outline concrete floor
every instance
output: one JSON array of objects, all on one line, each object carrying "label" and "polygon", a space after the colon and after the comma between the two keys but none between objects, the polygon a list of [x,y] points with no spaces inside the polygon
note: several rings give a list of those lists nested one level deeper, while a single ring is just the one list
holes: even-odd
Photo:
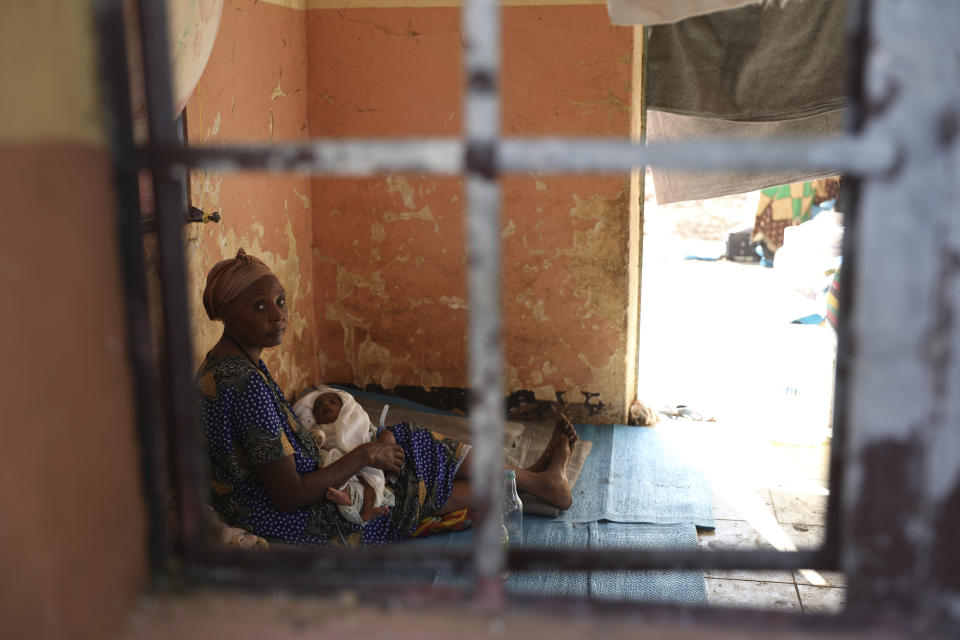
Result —
[{"label": "concrete floor", "polygon": [[[708,475],[714,495],[715,531],[699,531],[700,547],[705,550],[782,550],[815,549],[821,544],[825,534],[830,441],[817,444],[789,445],[768,441],[753,430],[718,422],[699,422],[687,419],[674,420],[667,418],[654,425],[672,449]],[[711,606],[780,609],[819,613],[838,612],[845,602],[845,582],[841,574],[808,570],[784,571],[736,571],[705,571],[707,595]]]},{"label": "concrete floor", "polygon": [[[781,480],[747,482],[734,489],[722,480],[716,483],[714,509],[716,531],[700,533],[700,546],[705,549],[806,549],[819,547],[824,537],[827,494],[826,461],[829,455],[829,444],[810,447],[800,447],[771,444],[765,453],[770,466],[782,465],[791,469],[789,476],[781,476]],[[845,586],[842,574],[811,571],[712,571],[704,573],[710,605],[793,610],[822,613],[839,612],[845,602]]]},{"label": "concrete floor", "polygon": [[[722,256],[724,229],[753,222],[756,204],[748,195],[657,207],[650,192],[646,201],[640,326],[639,399],[655,409],[682,404],[715,422],[662,418],[656,426],[709,475],[714,491],[716,530],[699,534],[704,549],[791,549],[816,547],[823,538],[828,491],[829,432],[835,338],[831,328],[789,324],[791,319],[805,315],[805,302],[791,292],[776,269],[738,262],[689,260],[688,256]],[[834,613],[844,606],[845,590],[843,575],[803,571],[712,571],[704,574],[710,605]]]}]

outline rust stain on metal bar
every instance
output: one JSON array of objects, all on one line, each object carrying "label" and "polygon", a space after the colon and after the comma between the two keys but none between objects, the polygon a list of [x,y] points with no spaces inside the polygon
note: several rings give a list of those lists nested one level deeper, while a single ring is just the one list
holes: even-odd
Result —
[{"label": "rust stain on metal bar", "polygon": [[960,130],[960,120],[956,108],[950,107],[941,112],[937,125],[938,132],[937,136],[939,143],[942,148],[948,148],[954,144]]},{"label": "rust stain on metal bar", "polygon": [[[953,473],[953,484],[945,492],[941,490],[928,491],[932,502],[927,508],[933,519],[930,528],[933,539],[930,550],[930,580],[927,610],[932,628],[950,628],[954,630],[954,638],[960,630],[952,601],[960,590],[960,549],[956,542],[955,527],[960,520],[960,479],[954,462],[953,468],[940,467],[939,471],[944,474]],[[934,373],[933,378],[934,395],[930,415],[931,426],[939,430],[956,428],[956,424],[951,422],[950,405],[956,394],[956,381],[952,374],[954,356],[952,339],[956,332],[955,303],[951,294],[956,292],[960,268],[960,253],[948,246],[943,246],[940,251],[939,266],[934,294],[934,320],[927,337],[926,356]],[[949,230],[941,229],[938,238],[949,238]],[[956,127],[955,117],[950,126]],[[955,129],[949,135],[956,137]]]},{"label": "rust stain on metal bar", "polygon": [[468,80],[468,87],[471,92],[484,93],[494,92],[496,89],[496,80],[490,73],[484,70],[478,70],[471,73]]},{"label": "rust stain on metal bar", "polygon": [[860,453],[857,463],[862,470],[861,486],[868,488],[861,491],[852,511],[848,512],[846,525],[855,544],[852,571],[852,587],[849,592],[848,607],[871,609],[880,606],[906,614],[912,609],[912,596],[916,588],[913,576],[919,561],[916,545],[908,532],[908,518],[915,512],[919,493],[918,463],[921,451],[918,444],[886,440],[868,446]]},{"label": "rust stain on metal bar", "polygon": [[938,504],[934,529],[937,533],[934,548],[938,561],[933,564],[933,575],[936,584],[952,591],[960,591],[960,546],[956,541],[956,525],[960,520],[960,483],[958,483],[944,500]]},{"label": "rust stain on metal bar", "polygon": [[833,558],[819,550],[789,552],[773,551],[657,551],[637,549],[620,549],[616,551],[592,550],[567,550],[561,553],[554,549],[522,549],[508,552],[510,569],[531,570],[553,569],[562,570],[586,569],[601,570],[694,569],[753,569],[757,570],[806,568],[826,570],[837,570]]},{"label": "rust stain on metal bar", "polygon": [[489,180],[495,179],[498,174],[496,155],[496,146],[492,144],[480,143],[472,143],[467,146],[465,157],[465,165],[470,172]]},{"label": "rust stain on metal bar", "polygon": [[[832,557],[820,550],[790,552],[770,551],[654,551],[641,549],[612,551],[583,549],[560,552],[554,549],[522,549],[509,551],[509,568],[517,570],[576,569],[615,570],[675,569],[790,569],[800,567],[823,570],[837,570]],[[377,548],[349,550],[327,549],[288,549],[255,553],[212,548],[203,550],[201,563],[208,566],[231,565],[266,568],[292,568],[309,566],[310,571],[348,574],[352,571],[381,571],[386,564],[397,570],[428,569],[458,571],[469,569],[471,554],[469,549],[405,549],[403,556],[398,556],[392,548]]]}]

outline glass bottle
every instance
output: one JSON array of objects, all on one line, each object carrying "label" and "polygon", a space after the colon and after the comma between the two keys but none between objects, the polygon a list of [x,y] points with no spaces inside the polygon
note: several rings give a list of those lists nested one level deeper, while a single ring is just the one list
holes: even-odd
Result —
[{"label": "glass bottle", "polygon": [[[501,543],[505,552],[509,550],[510,542],[507,530],[502,520],[501,519],[500,528],[501,530],[500,535]],[[509,570],[505,565],[501,572],[501,579],[506,580],[509,576]]]},{"label": "glass bottle", "polygon": [[523,506],[516,489],[516,474],[514,470],[506,469],[504,476],[504,486],[502,508],[502,520],[508,537],[509,543],[516,547],[523,545]]}]

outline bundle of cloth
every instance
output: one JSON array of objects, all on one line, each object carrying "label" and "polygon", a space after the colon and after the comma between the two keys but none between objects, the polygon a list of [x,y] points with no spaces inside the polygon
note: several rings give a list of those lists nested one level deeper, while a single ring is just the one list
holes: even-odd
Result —
[{"label": "bundle of cloth", "polygon": [[[766,256],[769,260],[784,245],[785,233],[788,228],[798,226],[817,217],[821,211],[832,209],[840,191],[841,177],[835,177],[778,186],[760,190],[751,242],[759,242],[763,244]],[[839,245],[833,255],[839,257]]]},{"label": "bundle of cloth", "polygon": [[[311,435],[320,450],[322,466],[328,466],[361,444],[370,442],[377,436],[377,429],[372,423],[366,411],[359,405],[351,394],[328,386],[319,386],[304,394],[294,405],[294,410],[302,425]],[[364,483],[371,487],[375,496],[375,507],[393,507],[395,502],[393,494],[386,486],[386,480],[382,470],[371,467],[365,467],[338,489],[349,497],[349,503],[338,505],[338,510],[350,523],[363,524],[362,511],[364,499]],[[318,423],[315,409],[318,399],[327,394],[333,394],[340,398],[342,406],[335,420],[324,424]]]}]

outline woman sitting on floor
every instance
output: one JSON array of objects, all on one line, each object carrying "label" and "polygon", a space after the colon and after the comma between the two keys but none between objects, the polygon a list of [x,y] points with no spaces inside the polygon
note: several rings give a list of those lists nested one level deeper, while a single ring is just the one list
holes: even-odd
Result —
[{"label": "woman sitting on floor", "polygon": [[[209,272],[202,302],[209,318],[224,322],[223,335],[206,357],[196,377],[201,396],[201,415],[211,469],[212,505],[229,525],[245,529],[270,540],[311,546],[381,544],[410,537],[423,519],[471,507],[469,446],[404,423],[384,429],[374,441],[361,444],[327,466],[322,465],[319,450],[259,357],[263,349],[281,345],[289,316],[282,284],[263,262],[240,249],[235,258],[218,262]],[[559,509],[569,508],[572,498],[565,470],[577,434],[567,418],[560,416],[548,446],[532,466],[516,470],[518,489],[535,495]],[[349,522],[326,497],[328,489],[340,487],[365,466],[386,472],[397,504],[386,513],[361,524]]]}]

